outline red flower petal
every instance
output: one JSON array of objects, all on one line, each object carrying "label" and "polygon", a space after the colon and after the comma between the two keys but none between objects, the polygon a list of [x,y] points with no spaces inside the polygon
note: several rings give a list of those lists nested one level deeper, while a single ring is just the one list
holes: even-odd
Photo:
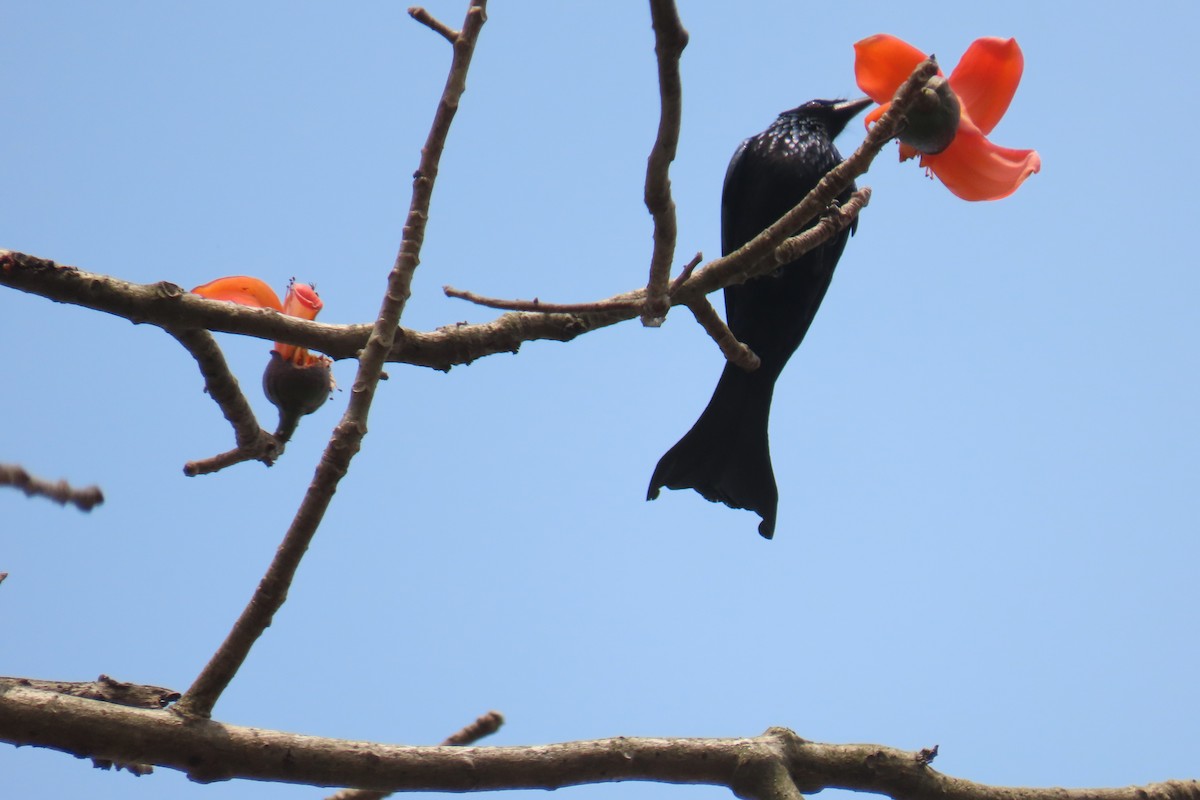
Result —
[{"label": "red flower petal", "polygon": [[877,102],[884,103],[891,101],[898,88],[909,76],[919,63],[926,58],[924,53],[896,37],[886,34],[876,34],[854,44],[856,54],[855,63],[856,78],[859,88]]},{"label": "red flower petal", "polygon": [[926,155],[921,158],[921,166],[929,168],[953,194],[967,201],[995,200],[1010,196],[1029,175],[1040,171],[1041,163],[1038,153],[1032,150],[1014,150],[993,145],[970,121],[963,119],[953,143],[944,151],[935,155]]},{"label": "red flower petal", "polygon": [[252,307],[263,307],[281,311],[282,305],[272,288],[260,279],[248,276],[231,276],[217,279],[193,289],[192,292],[209,299],[233,302]]},{"label": "red flower petal", "polygon": [[984,135],[990,134],[1008,108],[1019,84],[1023,70],[1023,55],[1015,39],[987,38],[975,39],[949,77],[949,82],[962,103],[964,112]]},{"label": "red flower petal", "polygon": [[292,283],[289,287],[284,299],[282,309],[283,313],[309,320],[313,320],[322,308],[323,304],[313,287],[307,284]]},{"label": "red flower petal", "polygon": [[[293,282],[289,286],[283,302],[282,313],[312,321],[323,307],[323,303],[311,285]],[[315,364],[320,358],[310,354],[307,349],[299,346],[277,342],[273,348],[285,359],[298,366],[305,367]]]}]

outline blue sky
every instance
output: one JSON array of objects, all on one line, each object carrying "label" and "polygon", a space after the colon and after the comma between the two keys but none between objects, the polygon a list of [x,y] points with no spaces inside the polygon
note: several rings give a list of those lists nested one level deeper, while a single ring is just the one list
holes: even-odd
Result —
[{"label": "blue sky", "polygon": [[[654,331],[630,322],[565,344],[538,343],[443,374],[394,364],[373,409],[369,433],[280,614],[214,712],[224,722],[400,743],[434,743],[491,707],[509,719],[492,744],[538,743],[617,735],[737,736],[784,724],[808,739],[941,748],[937,769],[996,784],[1114,786],[1196,776],[1198,552],[1200,278],[1194,264],[1194,6],[1092,7],[1036,3],[819,6],[761,1],[738,9],[685,2],[684,129],[672,175],[680,225],[678,261],[719,254],[719,187],[734,147],[784,110],[814,97],[855,96],[851,43],[875,32],[895,33],[951,65],[976,36],[1016,36],[1026,54],[1025,80],[993,141],[1041,152],[1044,170],[1007,201],[967,205],[887,150],[862,182],[875,190],[810,334],[778,384],[770,433],[782,503],[775,541],[756,536],[757,518],[677,491],[643,502],[652,466],[703,409],[722,365],[718,350],[684,311]],[[398,243],[412,172],[449,64],[446,42],[405,17],[403,4],[48,2],[5,7],[6,45],[0,53],[0,245],[134,281],[197,285],[224,274],[254,273],[281,289],[292,275],[319,285],[329,323],[372,320]],[[0,395],[0,458],[46,477],[101,484],[109,500],[90,515],[0,492],[0,674],[82,681],[103,674],[185,689],[242,609],[291,518],[346,394],[304,421],[284,460],[188,480],[181,464],[229,448],[233,439],[188,356],[160,330],[5,290],[0,305],[9,389]],[[495,3],[448,144],[406,325],[420,330],[495,314],[442,296],[443,283],[498,296],[584,302],[644,284],[651,242],[641,185],[659,114],[648,12],[643,3]],[[323,790],[233,782],[202,788],[167,770],[139,780],[44,750],[0,748],[0,787],[15,797],[324,797]],[[274,419],[257,386],[268,343],[222,335],[227,355],[264,421]],[[726,797],[724,790],[643,784],[570,790],[578,797]],[[458,26],[463,3],[435,3],[432,12]],[[839,142],[849,153],[863,134],[855,122]],[[334,366],[346,386],[354,364]]]}]

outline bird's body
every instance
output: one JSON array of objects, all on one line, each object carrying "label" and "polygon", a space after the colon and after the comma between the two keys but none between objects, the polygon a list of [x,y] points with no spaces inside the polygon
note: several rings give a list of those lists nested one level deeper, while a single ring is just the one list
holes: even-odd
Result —
[{"label": "bird's body", "polygon": [[[662,486],[673,489],[693,488],[708,500],[757,512],[762,519],[758,531],[768,540],[774,534],[778,494],[769,452],[768,421],[774,386],[783,368],[805,336],[822,301],[850,232],[845,231],[775,272],[725,289],[726,318],[732,333],[758,355],[762,365],[751,373],[727,362],[709,404],[688,433],[660,459],[652,478],[647,499],[654,499]],[[726,175],[722,198],[722,253],[728,254],[743,246],[801,201],[827,171],[842,161],[832,139],[871,101],[848,102],[816,100],[782,114],[766,131],[744,141],[732,158]],[[844,202],[854,187],[850,187],[838,199]]]}]

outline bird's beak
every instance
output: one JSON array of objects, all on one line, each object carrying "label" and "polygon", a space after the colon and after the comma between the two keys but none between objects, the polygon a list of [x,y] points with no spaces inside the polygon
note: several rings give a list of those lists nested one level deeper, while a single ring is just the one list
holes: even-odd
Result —
[{"label": "bird's beak", "polygon": [[869,96],[854,100],[842,101],[834,106],[834,110],[840,118],[848,121],[860,113],[875,102]]}]

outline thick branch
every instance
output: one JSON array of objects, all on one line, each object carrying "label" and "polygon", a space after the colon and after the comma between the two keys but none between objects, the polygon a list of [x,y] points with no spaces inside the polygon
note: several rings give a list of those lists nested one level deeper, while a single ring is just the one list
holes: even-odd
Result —
[{"label": "thick branch", "polygon": [[9,485],[21,490],[28,496],[43,496],[62,505],[70,503],[83,511],[88,512],[104,501],[103,493],[98,486],[90,486],[79,489],[74,488],[64,480],[53,482],[38,478],[29,474],[25,469],[17,465],[7,464],[0,464],[0,486]]},{"label": "thick branch", "polygon": [[653,249],[642,317],[643,324],[656,327],[662,323],[671,304],[668,295],[670,271],[673,262],[677,238],[676,206],[672,197],[669,173],[670,165],[675,158],[680,131],[682,108],[682,89],[679,66],[681,55],[688,42],[688,32],[683,28],[674,0],[649,0],[655,43],[661,111],[657,136],[648,159],[644,195],[644,201],[653,219]]},{"label": "thick branch", "polygon": [[176,707],[182,713],[206,717],[284,601],[302,557],[307,550],[340,482],[366,433],[368,416],[385,359],[390,351],[411,286],[412,277],[418,263],[435,179],[442,150],[465,87],[466,75],[485,16],[483,0],[472,0],[462,30],[454,44],[454,53],[448,77],[413,182],[410,207],[397,257],[390,273],[380,312],[359,358],[359,368],[352,385],[349,403],[325,450],[309,488],[266,574],[229,634]]},{"label": "thick branch", "polygon": [[745,797],[782,797],[790,794],[769,788],[784,778],[801,794],[836,788],[885,794],[899,800],[1172,800],[1200,800],[1200,782],[1176,781],[1115,789],[1043,789],[992,787],[942,775],[921,761],[919,754],[876,745],[816,743],[805,741],[786,729],[772,728],[759,737],[722,739],[619,738],[525,747],[411,747],[322,738],[228,725],[173,713],[130,708],[0,683],[0,741],[53,748],[83,757],[97,757],[176,769],[201,782],[240,778],[330,787],[351,785],[383,791],[481,791],[507,789],[554,789],[575,785],[631,780],[730,786]]}]

